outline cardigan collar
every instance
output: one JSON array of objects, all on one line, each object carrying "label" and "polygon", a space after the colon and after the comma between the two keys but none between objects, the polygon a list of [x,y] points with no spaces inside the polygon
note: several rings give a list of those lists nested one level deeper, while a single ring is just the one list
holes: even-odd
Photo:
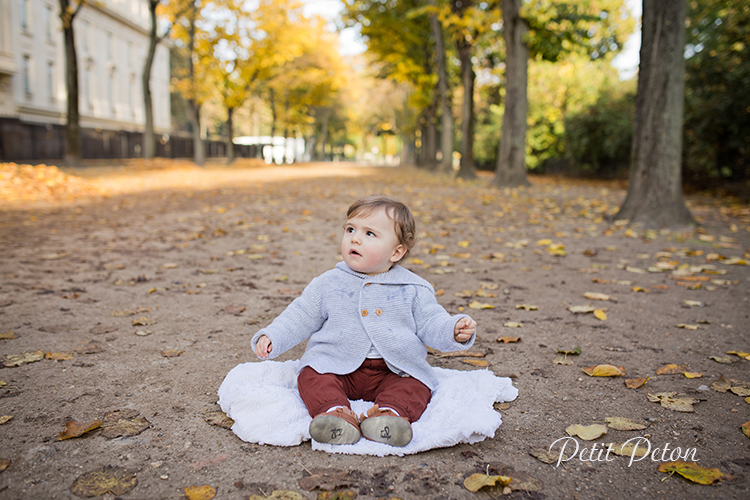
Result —
[{"label": "cardigan collar", "polygon": [[339,270],[363,280],[363,283],[375,283],[382,284],[403,285],[408,284],[432,287],[427,281],[408,270],[398,265],[394,265],[389,271],[372,276],[352,270],[344,261],[336,263],[336,269]]}]

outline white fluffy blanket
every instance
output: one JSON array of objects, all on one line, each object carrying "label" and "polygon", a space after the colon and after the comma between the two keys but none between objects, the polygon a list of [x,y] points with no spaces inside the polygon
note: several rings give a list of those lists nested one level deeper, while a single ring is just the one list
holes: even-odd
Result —
[{"label": "white fluffy blanket", "polygon": [[[399,448],[365,439],[350,445],[331,445],[312,441],[312,449],[335,453],[384,456],[412,454],[435,448],[449,447],[459,443],[473,443],[492,437],[501,423],[501,416],[493,407],[493,403],[514,400],[518,392],[509,378],[501,378],[486,370],[463,371],[435,368],[440,383],[422,417],[413,424],[413,439],[407,446]],[[235,421],[232,431],[244,441],[281,446],[294,446],[310,439],[309,426],[311,419],[298,393],[296,379],[298,360],[284,362],[268,361],[243,363],[231,370],[219,388],[219,405],[226,414]],[[358,400],[352,402],[352,408],[358,415],[367,410],[373,403]]]}]

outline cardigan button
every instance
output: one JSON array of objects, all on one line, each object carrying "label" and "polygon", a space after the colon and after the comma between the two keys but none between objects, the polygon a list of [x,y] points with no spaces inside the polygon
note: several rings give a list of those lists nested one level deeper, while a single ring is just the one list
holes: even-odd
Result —
[{"label": "cardigan button", "polygon": [[361,313],[363,317],[366,317],[368,315],[368,311],[365,309],[363,309]]},{"label": "cardigan button", "polygon": [[379,316],[381,316],[383,312],[382,309],[379,308],[376,310],[376,314]]}]

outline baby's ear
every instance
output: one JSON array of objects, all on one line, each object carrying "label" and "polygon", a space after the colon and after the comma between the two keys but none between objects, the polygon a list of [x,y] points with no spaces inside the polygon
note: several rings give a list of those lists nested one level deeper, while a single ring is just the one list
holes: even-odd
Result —
[{"label": "baby's ear", "polygon": [[401,244],[399,244],[394,251],[392,256],[390,259],[391,262],[398,262],[405,254],[407,250],[405,246]]}]

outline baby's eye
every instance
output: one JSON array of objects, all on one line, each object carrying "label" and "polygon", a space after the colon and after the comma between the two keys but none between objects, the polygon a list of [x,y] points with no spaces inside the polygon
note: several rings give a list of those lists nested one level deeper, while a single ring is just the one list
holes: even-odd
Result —
[{"label": "baby's eye", "polygon": [[375,236],[375,234],[371,231],[367,231],[367,236]]},{"label": "baby's eye", "polygon": [[351,233],[355,230],[351,227],[345,227],[345,233]]}]

